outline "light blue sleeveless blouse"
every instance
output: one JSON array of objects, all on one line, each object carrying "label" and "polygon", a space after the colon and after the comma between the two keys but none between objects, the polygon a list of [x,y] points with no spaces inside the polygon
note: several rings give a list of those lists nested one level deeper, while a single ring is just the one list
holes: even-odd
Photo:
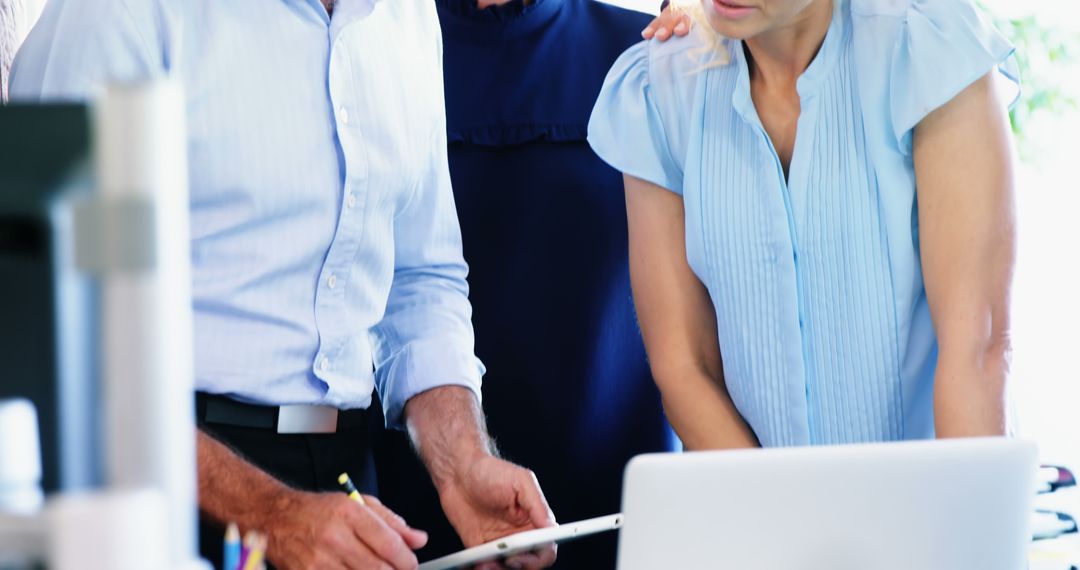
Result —
[{"label": "light blue sleeveless blouse", "polygon": [[715,310],[726,383],[733,401],[765,447],[933,438],[933,385],[937,351],[920,265],[914,167],[911,152],[912,129],[926,116],[995,68],[1014,86],[1018,85],[1012,46],[979,15],[971,0],[837,0],[829,31],[817,57],[797,83],[802,109],[788,181],[751,100],[747,62],[740,42],[724,41],[732,62],[715,67],[717,51],[708,49],[702,25],[688,39],[637,44],[622,55],[610,72],[589,124],[589,141],[598,155],[617,169],[680,194],[685,204],[687,253],[690,266],[709,291]]}]

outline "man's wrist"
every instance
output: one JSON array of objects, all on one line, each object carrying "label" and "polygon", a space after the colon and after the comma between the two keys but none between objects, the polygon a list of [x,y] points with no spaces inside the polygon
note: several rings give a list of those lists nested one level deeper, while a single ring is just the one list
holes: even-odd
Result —
[{"label": "man's wrist", "polygon": [[468,475],[469,470],[474,466],[492,457],[490,451],[481,447],[471,447],[467,449],[461,449],[454,453],[448,461],[432,464],[437,467],[430,471],[433,483],[440,496],[462,485]]},{"label": "man's wrist", "polygon": [[251,509],[246,511],[239,522],[241,528],[251,528],[265,531],[271,527],[276,520],[280,519],[281,514],[295,510],[296,506],[304,492],[293,489],[283,485],[266,488],[253,492]]},{"label": "man's wrist", "polygon": [[276,513],[285,512],[298,498],[298,492],[245,461],[211,436],[200,430],[198,436],[199,500],[202,512],[220,523],[235,522],[243,528],[263,529],[267,523],[272,522]]},{"label": "man's wrist", "polygon": [[496,455],[494,447],[487,432],[477,398],[469,388],[457,386],[444,386],[421,393],[409,400],[405,408],[406,424],[413,443],[425,464],[436,488],[441,494],[459,482],[473,465],[482,460]]}]

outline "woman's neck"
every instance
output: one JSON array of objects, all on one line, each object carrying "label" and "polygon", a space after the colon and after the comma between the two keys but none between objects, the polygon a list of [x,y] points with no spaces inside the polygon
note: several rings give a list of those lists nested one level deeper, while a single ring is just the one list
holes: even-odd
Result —
[{"label": "woman's neck", "polygon": [[747,39],[745,43],[752,61],[751,76],[754,81],[772,87],[788,87],[793,88],[798,79],[809,66],[819,51],[829,29],[833,13],[834,0],[813,0],[811,4],[790,21],[752,38]]}]

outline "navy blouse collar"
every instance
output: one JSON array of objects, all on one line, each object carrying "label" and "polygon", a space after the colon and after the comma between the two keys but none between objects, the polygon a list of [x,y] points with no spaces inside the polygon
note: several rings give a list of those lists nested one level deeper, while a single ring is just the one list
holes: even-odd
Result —
[{"label": "navy blouse collar", "polygon": [[444,34],[466,37],[474,41],[486,41],[504,39],[536,31],[548,24],[559,11],[566,0],[533,0],[527,4],[524,0],[513,0],[501,5],[493,5],[480,10],[475,0],[435,0],[443,27]]},{"label": "navy blouse collar", "polygon": [[448,141],[485,146],[502,146],[542,140],[556,142],[585,141],[592,106],[610,66],[622,51],[640,38],[639,34],[649,17],[590,0],[535,0],[528,5],[518,0],[480,10],[474,0],[435,0],[444,37],[444,64]]},{"label": "navy blouse collar", "polygon": [[479,8],[476,0],[438,0],[439,4],[450,14],[457,17],[478,21],[497,22],[505,22],[524,17],[528,17],[530,13],[536,11],[545,4],[557,2],[559,0],[533,0],[527,3],[523,0],[513,0],[501,5],[493,5],[483,9]]}]

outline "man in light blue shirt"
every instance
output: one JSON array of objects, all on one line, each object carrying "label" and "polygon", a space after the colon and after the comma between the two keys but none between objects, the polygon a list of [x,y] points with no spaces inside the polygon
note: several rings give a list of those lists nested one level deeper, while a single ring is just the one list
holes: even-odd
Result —
[{"label": "man in light blue shirt", "polygon": [[[198,446],[200,506],[206,520],[269,532],[269,559],[278,567],[413,567],[424,538],[371,497],[361,509],[338,493],[313,493],[336,485],[336,473],[348,469],[362,486],[373,487],[364,413],[377,386],[388,426],[408,429],[431,474],[447,516],[467,545],[555,522],[532,473],[495,457],[479,408],[481,365],[474,355],[465,266],[447,169],[439,26],[430,0],[254,0],[51,0],[14,63],[12,100],[85,100],[110,81],[132,81],[171,76],[182,82],[187,95],[199,433]],[[549,564],[553,550],[523,559],[530,566]]]}]

